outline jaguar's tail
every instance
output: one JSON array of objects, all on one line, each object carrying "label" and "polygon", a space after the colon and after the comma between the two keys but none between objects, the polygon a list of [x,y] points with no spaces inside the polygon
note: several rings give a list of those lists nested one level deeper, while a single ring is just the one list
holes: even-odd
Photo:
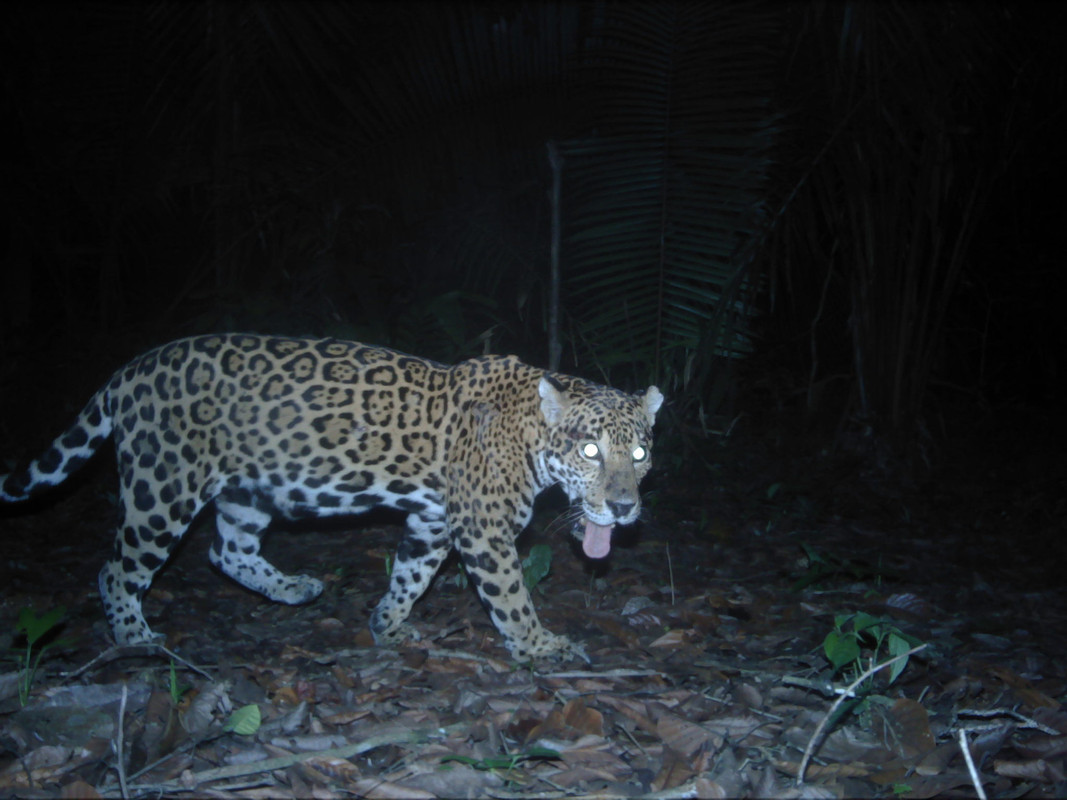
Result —
[{"label": "jaguar's tail", "polygon": [[10,502],[25,500],[38,490],[61,483],[90,458],[111,434],[113,423],[111,414],[108,408],[108,386],[97,392],[82,410],[74,424],[54,441],[45,453],[25,466],[8,474],[0,474],[0,500]]}]

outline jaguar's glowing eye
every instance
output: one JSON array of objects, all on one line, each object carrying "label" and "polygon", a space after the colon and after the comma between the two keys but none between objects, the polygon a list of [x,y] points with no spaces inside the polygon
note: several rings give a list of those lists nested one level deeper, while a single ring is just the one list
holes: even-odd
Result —
[{"label": "jaguar's glowing eye", "polygon": [[595,459],[599,454],[599,448],[597,444],[593,442],[587,442],[581,446],[581,452],[583,456],[589,459]]},{"label": "jaguar's glowing eye", "polygon": [[634,461],[639,462],[644,461],[648,456],[648,452],[645,447],[639,446],[634,449],[632,453],[632,457]]}]

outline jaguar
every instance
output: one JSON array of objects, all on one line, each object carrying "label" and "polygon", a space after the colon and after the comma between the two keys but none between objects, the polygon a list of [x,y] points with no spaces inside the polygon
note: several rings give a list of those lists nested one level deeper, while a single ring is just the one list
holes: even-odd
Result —
[{"label": "jaguar", "polygon": [[143,615],[142,601],[154,578],[202,509],[213,503],[216,531],[208,559],[224,574],[273,601],[306,604],[322,593],[323,582],[311,576],[285,574],[260,555],[261,537],[271,520],[359,513],[381,505],[406,513],[406,527],[394,560],[388,590],[372,611],[369,626],[377,644],[394,643],[417,634],[406,619],[453,548],[513,659],[585,656],[581,646],[541,626],[526,586],[514,541],[530,521],[535,496],[552,485],[561,485],[575,508],[575,532],[586,555],[597,560],[610,554],[614,526],[634,523],[642,509],[638,486],[651,467],[652,428],[664,397],[654,385],[636,395],[527,365],[514,356],[480,356],[449,366],[381,347],[337,340],[219,333],[181,339],[144,353],[118,370],[44,454],[14,472],[0,476],[0,501],[15,502],[65,480],[112,436],[119,471],[118,524],[114,550],[98,575],[99,591],[115,642],[126,645],[156,641]]}]

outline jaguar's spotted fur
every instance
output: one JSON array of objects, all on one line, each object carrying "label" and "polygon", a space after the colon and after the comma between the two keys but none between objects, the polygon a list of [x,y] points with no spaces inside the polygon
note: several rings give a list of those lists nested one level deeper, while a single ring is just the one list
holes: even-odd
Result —
[{"label": "jaguar's spotted fur", "polygon": [[115,639],[124,644],[152,639],[140,604],[154,577],[199,511],[214,500],[218,535],[209,556],[221,570],[245,586],[283,603],[304,603],[323,590],[317,578],[282,573],[259,555],[260,536],[272,517],[355,513],[380,505],[406,510],[408,527],[397,554],[389,588],[369,622],[378,642],[400,639],[410,610],[451,548],[455,547],[514,658],[575,652],[573,644],[541,627],[523,580],[514,540],[530,519],[534,496],[557,482],[581,508],[585,521],[584,548],[593,558],[607,555],[613,525],[634,522],[641,506],[637,486],[650,467],[651,429],[663,397],[655,387],[633,396],[577,378],[547,373],[509,357],[478,357],[450,367],[382,348],[341,341],[230,334],[183,339],[152,350],[121,368],[89,402],[73,426],[25,469],[0,477],[0,499],[18,502],[38,488],[60,483],[113,435],[120,474],[120,521],[114,554],[100,572],[99,588]]}]

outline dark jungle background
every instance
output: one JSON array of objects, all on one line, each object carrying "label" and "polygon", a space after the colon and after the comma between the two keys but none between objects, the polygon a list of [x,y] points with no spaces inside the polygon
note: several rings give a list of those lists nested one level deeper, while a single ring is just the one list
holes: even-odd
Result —
[{"label": "dark jungle background", "polygon": [[[0,438],[6,459],[35,454],[124,360],[155,344],[201,331],[240,330],[333,336],[381,344],[448,362],[484,352],[513,352],[546,367],[556,349],[561,369],[632,390],[656,382],[670,400],[660,425],[659,470],[693,477],[732,436],[811,452],[850,453],[876,468],[922,479],[961,441],[1033,436],[1046,448],[1057,439],[1064,386],[1063,262],[1065,78],[1065,5],[973,2],[216,2],[14,2],[3,9],[3,279],[0,285]],[[553,213],[559,220],[558,291],[553,288]]]}]

